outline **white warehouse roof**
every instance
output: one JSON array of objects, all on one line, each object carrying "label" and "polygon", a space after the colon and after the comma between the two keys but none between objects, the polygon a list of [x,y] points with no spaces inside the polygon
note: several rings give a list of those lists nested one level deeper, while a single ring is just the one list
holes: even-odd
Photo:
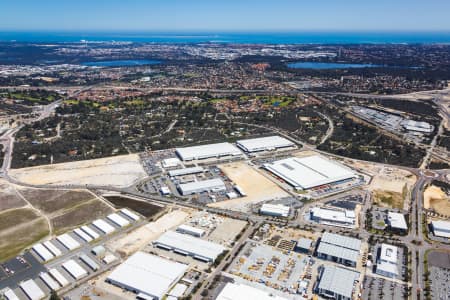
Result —
[{"label": "white warehouse roof", "polygon": [[12,289],[8,288],[7,288],[0,292],[4,293],[3,294],[5,298],[6,297],[7,300],[20,300],[17,296]]},{"label": "white warehouse roof", "polygon": [[194,236],[203,236],[205,232],[204,230],[191,226],[183,224],[177,228],[177,231],[181,233],[185,233],[190,234]]},{"label": "white warehouse roof", "polygon": [[296,145],[287,139],[279,136],[270,136],[268,137],[264,137],[251,139],[239,140],[237,142],[237,146],[247,152],[251,152],[266,151],[274,150],[280,148],[292,147]]},{"label": "white warehouse roof", "polygon": [[450,222],[446,221],[443,221],[439,220],[440,221],[432,221],[432,225],[434,234],[437,236],[443,237],[450,238]]},{"label": "white warehouse roof", "polygon": [[191,174],[195,174],[204,172],[204,168],[202,167],[188,167],[190,168],[185,168],[173,170],[171,170],[168,172],[169,176],[173,177],[176,176],[181,176]]},{"label": "white warehouse roof", "polygon": [[194,237],[190,235],[181,234],[173,231],[168,231],[161,236],[153,243],[157,246],[178,252],[185,253],[186,255],[190,255],[206,261],[214,261],[226,248],[218,244]]},{"label": "white warehouse roof", "polygon": [[260,210],[260,213],[263,214],[270,215],[274,215],[278,216],[287,217],[289,216],[290,208],[289,206],[278,204],[263,204]]},{"label": "white warehouse roof", "polygon": [[407,230],[408,229],[406,221],[404,215],[400,213],[388,212],[388,221],[391,227],[397,229]]},{"label": "white warehouse roof", "polygon": [[123,208],[122,210],[121,208],[121,212],[127,216],[128,217],[135,221],[139,220],[139,216],[134,213],[128,209],[127,208]]},{"label": "white warehouse roof", "polygon": [[130,223],[130,222],[116,213],[113,213],[107,216],[107,218],[115,224],[121,227],[125,227],[129,225]]},{"label": "white warehouse roof", "polygon": [[264,164],[265,168],[298,189],[308,189],[319,186],[344,180],[356,177],[356,174],[348,168],[340,164],[317,155],[304,157],[301,158],[293,157],[276,161],[271,163]]},{"label": "white warehouse roof", "polygon": [[56,257],[57,257],[63,254],[62,253],[61,250],[56,247],[51,241],[46,241],[42,244]]},{"label": "white warehouse roof", "polygon": [[38,254],[41,259],[45,262],[46,262],[54,258],[54,255],[46,248],[40,243],[36,244],[32,247],[32,248],[36,254]]},{"label": "white warehouse roof", "polygon": [[216,157],[218,158],[224,156],[232,156],[241,155],[242,153],[238,148],[233,145],[229,143],[219,143],[215,144],[210,144],[198,146],[179,148],[175,149],[177,154],[183,161],[190,160],[203,159]]},{"label": "white warehouse roof", "polygon": [[361,240],[354,238],[341,235],[328,232],[326,232],[322,235],[321,242],[322,243],[326,243],[335,245],[341,247],[357,251],[359,252],[361,248]]},{"label": "white warehouse roof", "polygon": [[180,191],[183,195],[185,195],[203,192],[207,191],[218,190],[225,190],[226,188],[225,183],[219,178],[212,178],[214,179],[210,179],[201,181],[191,182],[177,185]]},{"label": "white warehouse roof", "polygon": [[81,227],[81,231],[82,230],[94,239],[94,240],[99,238],[100,236],[99,234],[89,227],[85,225]]},{"label": "white warehouse roof", "polygon": [[65,247],[69,250],[71,251],[81,246],[76,240],[72,238],[69,234],[66,233],[56,237],[57,240]]},{"label": "white warehouse roof", "polygon": [[273,294],[264,290],[253,287],[248,285],[235,283],[227,283],[218,296],[217,296],[216,300],[246,300],[250,299],[265,300],[286,300],[288,299]]},{"label": "white warehouse roof", "polygon": [[315,218],[320,218],[322,222],[323,221],[343,223],[350,224],[354,224],[355,222],[355,215],[353,211],[344,210],[336,209],[330,209],[319,207],[314,207],[310,210]]},{"label": "white warehouse roof", "polygon": [[397,263],[397,258],[398,248],[395,246],[386,244],[382,244],[380,254],[380,260],[395,264]]},{"label": "white warehouse roof", "polygon": [[19,284],[20,287],[29,298],[31,300],[37,300],[41,299],[45,297],[45,294],[39,287],[32,279],[27,279],[29,280],[24,281]]},{"label": "white warehouse roof", "polygon": [[62,266],[74,279],[78,280],[88,275],[87,271],[82,268],[78,263],[71,259],[62,264]]},{"label": "white warehouse roof", "polygon": [[94,221],[93,220],[92,224],[101,231],[105,234],[109,234],[115,231],[115,228],[109,224],[105,221],[101,219],[98,219]]},{"label": "white warehouse roof", "polygon": [[161,299],[174,284],[183,276],[186,271],[188,266],[180,263],[174,262],[149,254],[142,252],[137,252],[115,269],[107,278],[108,281],[116,285],[132,290],[137,290],[139,293],[149,297],[154,297],[157,299]]}]

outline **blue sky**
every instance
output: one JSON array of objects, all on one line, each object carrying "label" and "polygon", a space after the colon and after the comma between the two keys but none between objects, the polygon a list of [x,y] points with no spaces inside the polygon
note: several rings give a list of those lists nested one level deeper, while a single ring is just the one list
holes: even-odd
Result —
[{"label": "blue sky", "polygon": [[296,31],[332,30],[341,31],[385,30],[390,31],[450,31],[450,0],[274,0],[162,0],[0,0],[0,31],[25,30],[50,30],[57,31],[74,30],[98,30],[113,31],[117,30],[168,31],[184,31],[189,30],[212,31],[283,31],[287,30]]}]

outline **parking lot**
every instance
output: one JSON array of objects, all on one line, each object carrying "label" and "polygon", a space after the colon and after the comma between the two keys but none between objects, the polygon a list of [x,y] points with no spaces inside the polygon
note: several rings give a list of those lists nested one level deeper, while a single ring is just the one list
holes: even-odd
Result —
[{"label": "parking lot", "polygon": [[[100,237],[90,242],[84,240],[72,231],[65,233],[79,245],[76,249],[70,250],[61,242],[55,238],[51,242],[56,249],[60,251],[61,254],[47,262],[34,250],[27,251],[23,256],[19,256],[2,264],[0,270],[0,290],[9,287],[21,299],[29,299],[19,285],[20,283],[31,278],[46,295],[50,294],[51,288],[38,276],[42,272],[47,272],[51,269],[56,269],[68,282],[68,286],[63,286],[59,284],[61,290],[73,287],[81,280],[85,280],[96,275],[98,273],[108,269],[120,261],[117,255],[113,254],[109,251],[106,252],[116,257],[115,262],[103,262],[103,256],[96,257],[91,251],[96,245],[102,245],[107,241],[134,228],[143,222],[136,221],[120,212],[116,212],[123,218],[129,221],[131,225],[123,228],[106,218],[103,219],[106,223],[114,228],[114,233],[106,234],[91,224],[85,225]],[[81,269],[85,274],[78,278],[61,266],[65,263],[72,259]],[[96,266],[94,267],[80,257],[86,255]]]},{"label": "parking lot", "polygon": [[408,299],[407,285],[401,284],[383,279],[369,276],[365,276],[363,282],[362,295],[362,299],[369,300],[375,300],[386,299],[399,300]]},{"label": "parking lot", "polygon": [[450,269],[447,269],[433,266],[429,268],[430,272],[429,279],[431,283],[431,290],[433,299],[444,300],[450,299]]},{"label": "parking lot", "polygon": [[325,202],[325,205],[331,206],[348,210],[355,210],[357,205],[360,204],[364,204],[365,196],[364,194],[360,193],[352,193],[352,194],[344,196],[345,197],[339,197],[335,199]]}]

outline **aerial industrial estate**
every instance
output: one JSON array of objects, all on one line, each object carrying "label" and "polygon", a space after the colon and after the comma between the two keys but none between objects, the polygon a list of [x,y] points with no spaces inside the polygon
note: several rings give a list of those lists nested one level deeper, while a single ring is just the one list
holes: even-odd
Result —
[{"label": "aerial industrial estate", "polygon": [[450,299],[450,88],[450,46],[445,44],[348,44],[338,45],[122,42],[118,41],[30,43],[0,41],[0,143],[1,147],[0,194],[0,299],[81,299],[85,300],[148,299],[272,300],[297,299],[377,300],[382,299]]}]

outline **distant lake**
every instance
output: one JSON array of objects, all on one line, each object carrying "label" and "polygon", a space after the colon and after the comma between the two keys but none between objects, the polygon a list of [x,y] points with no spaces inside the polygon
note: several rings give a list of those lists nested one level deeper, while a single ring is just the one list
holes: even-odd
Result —
[{"label": "distant lake", "polygon": [[151,65],[160,64],[161,62],[157,60],[110,60],[108,61],[99,61],[85,62],[81,63],[81,65],[86,66],[107,67],[121,67],[132,66]]},{"label": "distant lake", "polygon": [[367,64],[360,64],[338,63],[332,63],[312,62],[298,62],[294,63],[289,63],[288,66],[289,68],[298,69],[314,69],[318,70],[337,69],[361,68],[363,68],[383,67],[383,65]]}]

